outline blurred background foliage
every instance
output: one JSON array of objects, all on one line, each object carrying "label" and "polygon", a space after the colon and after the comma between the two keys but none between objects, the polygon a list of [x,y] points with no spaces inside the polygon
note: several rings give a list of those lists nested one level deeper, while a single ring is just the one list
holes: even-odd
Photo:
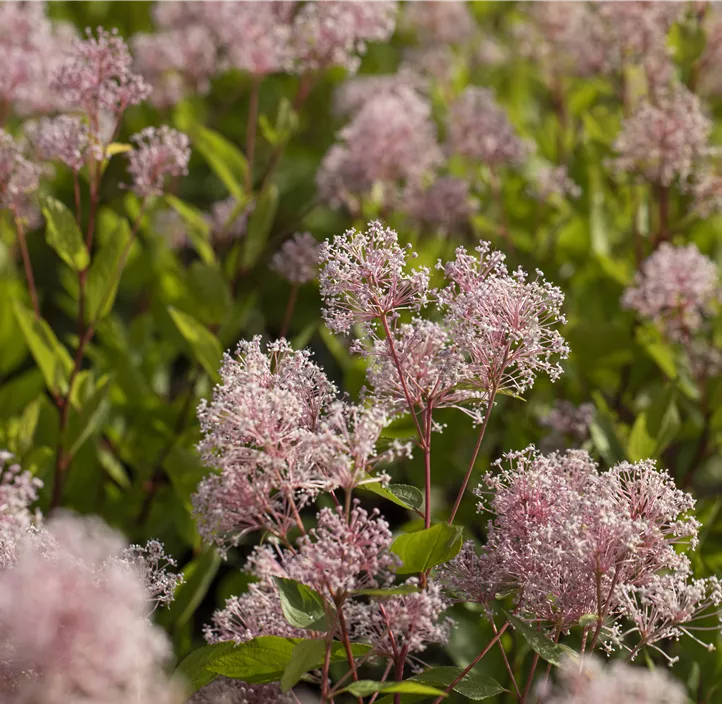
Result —
[{"label": "blurred background foliage", "polygon": [[[318,202],[314,175],[344,120],[333,109],[334,92],[347,77],[343,69],[333,69],[320,76],[299,114],[287,113],[300,79],[287,75],[264,78],[260,92],[260,115],[269,128],[259,135],[255,160],[256,187],[276,148],[272,127],[285,119],[291,132],[269,188],[255,194],[257,251],[246,239],[214,248],[201,224],[191,246],[173,247],[157,227],[153,212],[168,208],[168,202],[155,202],[142,218],[110,314],[100,322],[75,392],[80,399],[62,443],[73,450],[61,505],[82,513],[97,513],[136,541],[158,537],[184,568],[186,582],[175,603],[156,617],[173,635],[179,657],[201,640],[201,627],[227,596],[243,591],[247,578],[238,568],[250,546],[242,546],[222,564],[215,551],[203,546],[192,522],[190,496],[206,472],[193,449],[200,435],[194,411],[200,399],[210,395],[222,351],[255,334],[277,337],[292,287],[268,269],[269,258],[292,233],[308,230],[320,241],[379,213],[373,202],[358,219]],[[514,27],[527,9],[514,2],[469,2],[480,35],[499,45],[500,61],[478,63],[457,47],[449,82],[436,83],[430,95],[440,131],[449,102],[469,84],[491,86],[519,133],[537,144],[539,158],[564,165],[582,191],[577,199],[530,198],[523,172],[504,172],[499,199],[487,189],[474,193],[479,208],[466,225],[450,232],[419,230],[394,211],[382,215],[416,250],[424,265],[449,256],[457,245],[487,239],[506,252],[510,265],[540,270],[566,293],[564,334],[572,350],[561,379],[553,385],[541,377],[524,402],[507,396],[499,399],[476,469],[483,471],[505,451],[543,442],[550,430],[540,423],[557,399],[594,404],[594,418],[583,444],[603,465],[652,456],[698,497],[698,517],[705,523],[695,565],[700,576],[718,573],[722,565],[722,416],[720,375],[696,384],[681,352],[619,303],[636,270],[634,231],[648,249],[657,223],[653,188],[620,180],[605,166],[626,110],[611,79],[563,76],[564,121],[537,63],[526,57]],[[0,443],[45,482],[41,508],[49,508],[60,418],[31,344],[12,309],[18,300],[30,305],[11,220],[4,219],[0,236]],[[189,221],[229,195],[229,182],[242,198],[250,198],[237,171],[224,182],[215,159],[233,172],[245,140],[252,79],[232,70],[213,81],[209,95],[192,97],[163,111],[146,104],[128,110],[117,143],[148,125],[171,124],[192,136],[191,170],[173,192]],[[306,346],[344,391],[356,396],[364,382],[364,365],[322,327],[317,286],[301,286],[288,334],[295,346]],[[75,344],[73,285],[69,272],[46,242],[41,228],[27,236],[43,315],[60,342],[71,350]],[[153,30],[152,2],[49,2],[49,15],[83,27],[116,27],[124,37]],[[469,420],[452,413],[444,433],[435,439],[435,511],[445,516],[465,471],[476,436]],[[722,255],[721,217],[688,218],[689,195],[674,194],[671,215],[674,242],[694,244],[717,263]],[[714,701],[713,685],[722,675],[722,654],[689,643],[675,672],[702,701]],[[102,184],[101,245],[114,236],[115,213],[134,220],[139,202],[126,188],[123,163],[113,160]],[[456,611],[457,625],[446,653],[428,657],[467,665],[489,629],[472,609]],[[369,46],[359,75],[394,73],[415,37],[399,30],[389,44]],[[704,45],[703,33],[693,16],[670,35],[681,77],[690,75]],[[60,168],[41,188],[67,204],[72,203],[72,174]],[[392,468],[394,482],[423,485],[421,456]],[[479,538],[485,529],[471,496],[465,498],[459,522]],[[405,510],[367,493],[396,528],[415,519]],[[498,675],[503,667],[495,649],[480,666]],[[719,317],[714,319],[710,342],[719,347],[722,331]],[[711,116],[722,118],[720,100],[707,96]],[[412,435],[411,422],[391,428],[399,436]],[[722,139],[722,123],[716,118],[712,142]],[[199,126],[227,140],[214,143]]]}]

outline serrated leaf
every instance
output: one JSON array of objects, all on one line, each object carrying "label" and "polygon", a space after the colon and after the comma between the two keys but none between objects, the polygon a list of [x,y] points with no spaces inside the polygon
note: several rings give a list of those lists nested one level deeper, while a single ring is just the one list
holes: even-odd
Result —
[{"label": "serrated leaf", "polygon": [[269,238],[278,206],[278,187],[274,184],[270,184],[262,193],[256,202],[252,213],[249,218],[247,232],[243,248],[241,263],[245,270],[253,266],[263,251]]},{"label": "serrated leaf", "polygon": [[403,566],[397,569],[398,574],[420,573],[451,559],[458,553],[462,545],[462,527],[439,523],[430,528],[399,536],[395,539],[390,548],[403,562]]},{"label": "serrated leaf", "polygon": [[219,378],[218,371],[223,350],[219,341],[208,329],[189,315],[173,307],[169,307],[168,311],[173,321],[181,334],[186,341],[193,356],[203,367],[210,377],[216,382]]},{"label": "serrated leaf", "polygon": [[112,309],[117,293],[119,283],[125,263],[123,258],[129,246],[131,235],[130,226],[126,219],[106,211],[105,219],[109,227],[114,228],[111,236],[106,238],[98,250],[88,271],[86,285],[86,322],[99,320],[107,316]]},{"label": "serrated leaf", "polygon": [[326,644],[324,639],[314,639],[300,642],[296,644],[291,654],[291,657],[283,672],[281,680],[281,691],[286,692],[295,686],[305,673],[317,667],[317,663],[324,658]]},{"label": "serrated leaf", "polygon": [[55,393],[66,393],[70,374],[73,366],[73,362],[67,350],[58,340],[50,327],[45,320],[36,318],[34,313],[16,299],[13,303],[13,311],[26,343],[50,390]]},{"label": "serrated leaf", "polygon": [[90,258],[82,234],[74,217],[65,205],[53,197],[45,197],[41,203],[41,208],[46,221],[46,239],[48,243],[65,262],[76,271],[82,271],[90,264]]},{"label": "serrated leaf", "polygon": [[[504,687],[492,677],[471,669],[453,688],[454,691],[469,699],[476,700],[484,700],[498,695],[506,691]],[[447,687],[463,672],[462,668],[451,666],[441,666],[432,668],[412,677],[411,679]]]},{"label": "serrated leaf", "polygon": [[403,484],[390,484],[385,486],[379,482],[370,482],[360,485],[359,489],[364,489],[387,499],[395,504],[411,510],[418,510],[423,504],[424,498],[422,492],[415,487]]},{"label": "serrated leaf", "polygon": [[238,200],[244,200],[246,196],[244,185],[247,177],[248,169],[247,161],[240,150],[219,133],[199,125],[193,125],[193,139],[196,147],[213,171],[224,184],[230,193]]},{"label": "serrated leaf", "polygon": [[560,645],[556,644],[544,635],[527,624],[514,615],[505,612],[505,615],[510,623],[524,638],[529,645],[541,658],[555,666],[559,666],[566,651]]},{"label": "serrated leaf", "polygon": [[306,585],[291,579],[279,577],[275,577],[274,580],[279,590],[281,605],[284,616],[291,626],[299,628],[326,632],[332,625],[329,621],[329,616],[333,611],[321,594]]},{"label": "serrated leaf", "polygon": [[359,680],[348,685],[340,692],[347,692],[358,697],[365,697],[378,692],[400,694],[411,694],[429,696],[448,696],[443,690],[418,682],[412,680],[408,680],[400,682],[384,682],[369,680]]}]

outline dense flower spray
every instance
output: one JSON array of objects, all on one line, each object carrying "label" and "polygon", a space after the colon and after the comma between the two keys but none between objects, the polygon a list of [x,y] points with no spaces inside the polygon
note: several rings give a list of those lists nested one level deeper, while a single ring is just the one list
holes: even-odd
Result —
[{"label": "dense flower spray", "polygon": [[491,168],[497,168],[501,166],[520,166],[534,148],[532,143],[522,139],[517,135],[504,110],[497,104],[492,91],[486,88],[468,87],[451,106],[449,110],[447,147],[450,153],[463,156],[471,160],[480,161]]},{"label": "dense flower spray", "polygon": [[38,165],[25,158],[19,146],[9,134],[0,128],[0,209],[9,209],[16,218],[26,216],[30,209],[30,197],[36,190],[39,184],[41,170]]},{"label": "dense flower spray", "polygon": [[0,5],[0,59],[3,69],[0,79],[0,126],[8,118],[10,111],[23,116],[62,107],[64,98],[50,90],[50,83],[54,72],[70,48],[75,31],[69,23],[48,20],[46,3],[7,2]]},{"label": "dense flower spray", "polygon": [[453,1],[433,1],[408,3],[405,7],[402,22],[405,27],[416,33],[420,41],[431,44],[436,43],[460,44],[476,38],[477,27],[466,3]]},{"label": "dense flower spray", "polygon": [[31,509],[32,504],[37,501],[39,489],[43,486],[42,482],[16,464],[11,462],[13,455],[3,449],[0,453],[0,570],[6,569],[14,565],[17,559],[17,546],[28,536],[42,527],[42,517],[40,513]]},{"label": "dense flower spray", "polygon": [[250,685],[238,680],[221,677],[202,688],[191,697],[187,704],[292,704],[294,698],[291,692],[282,693],[278,684],[264,685]]},{"label": "dense flower spray", "polygon": [[[517,611],[531,621],[544,623],[558,636],[588,618],[584,629],[590,629],[591,647],[596,646],[599,636],[636,654],[640,646],[655,642],[638,627],[624,631],[624,622],[638,623],[640,610],[634,597],[650,599],[653,592],[668,599],[674,594],[673,584],[679,584],[683,591],[699,590],[701,585],[689,579],[689,560],[683,551],[695,546],[700,523],[690,515],[695,503],[691,496],[677,489],[667,473],[657,469],[651,459],[633,464],[623,462],[602,474],[586,452],[574,449],[562,454],[541,455],[532,448],[506,454],[507,468],[499,461],[500,474],[485,476],[483,486],[477,492],[481,499],[478,509],[492,513],[487,529],[487,541],[478,556],[471,542],[444,570],[442,578],[449,590],[464,599],[490,605],[499,595],[513,594]],[[674,609],[679,627],[719,604],[719,589],[706,581],[697,599],[699,609]],[[640,641],[629,646],[624,640],[638,632]],[[604,621],[609,617],[616,623],[614,627]],[[672,629],[659,637],[676,635]]]},{"label": "dense flower spray", "polygon": [[88,118],[92,134],[99,137],[104,114],[110,115],[113,126],[112,133],[126,109],[143,101],[150,95],[151,89],[141,76],[132,71],[132,58],[126,43],[115,31],[109,32],[99,27],[95,38],[89,30],[85,39],[75,39],[71,52],[55,73],[52,84],[53,91],[62,96],[68,107],[82,110]]},{"label": "dense flower spray", "polygon": [[623,306],[635,311],[642,317],[655,323],[673,340],[685,341],[701,327],[706,317],[710,315],[721,294],[719,275],[715,263],[700,253],[694,244],[678,247],[664,242],[643,264],[635,279],[635,285],[626,290],[622,299]]},{"label": "dense flower spray", "polygon": [[99,522],[64,516],[50,520],[40,536],[29,536],[19,545],[17,562],[11,568],[0,571],[0,621],[4,635],[0,645],[0,689],[6,702],[13,704],[32,701],[41,704],[58,704],[69,701],[91,704],[102,702],[125,704],[129,701],[180,703],[180,693],[168,680],[163,667],[170,657],[170,645],[164,634],[147,620],[148,596],[141,574],[131,567],[109,557],[122,555],[123,541]]},{"label": "dense flower spray", "polygon": [[686,183],[709,152],[708,141],[712,125],[710,121],[704,114],[698,97],[679,84],[672,89],[661,93],[654,102],[644,101],[635,113],[624,121],[614,146],[618,156],[613,164],[618,171],[642,176],[651,183],[665,188],[676,182]]},{"label": "dense flower spray", "polygon": [[431,108],[427,101],[409,86],[400,86],[395,90],[382,92],[366,102],[352,120],[339,134],[340,142],[334,145],[325,156],[317,176],[317,184],[321,198],[334,205],[343,204],[356,212],[362,203],[372,195],[372,189],[376,185],[382,189],[381,202],[388,205],[396,199],[398,186],[416,180],[442,162],[443,158],[437,143],[436,129],[431,119]]},{"label": "dense flower spray", "polygon": [[632,667],[620,661],[614,662],[605,667],[596,657],[585,657],[580,664],[575,660],[568,658],[560,669],[560,684],[553,688],[547,683],[540,688],[539,694],[542,704],[586,704],[590,702],[597,704],[614,704],[618,702],[633,701],[637,704],[682,704],[688,700],[684,688],[664,671],[658,668],[651,670],[640,667]]},{"label": "dense flower spray", "polygon": [[133,178],[132,188],[140,196],[160,195],[164,193],[166,181],[170,178],[177,177],[187,174],[190,155],[190,142],[186,135],[166,126],[158,128],[146,128],[132,138],[137,146],[128,156],[129,164],[128,169]]},{"label": "dense flower spray", "polygon": [[[71,115],[60,115],[54,118],[43,118],[26,130],[40,159],[47,160],[58,160],[77,173],[85,164],[88,157],[88,151],[91,147],[89,131],[87,125],[80,117]],[[100,160],[104,157],[97,145],[93,145],[93,155],[96,160]]]},{"label": "dense flower spray", "polygon": [[273,257],[269,266],[280,275],[294,285],[299,285],[310,282],[317,277],[319,244],[309,232],[296,234],[284,243],[280,249]]}]

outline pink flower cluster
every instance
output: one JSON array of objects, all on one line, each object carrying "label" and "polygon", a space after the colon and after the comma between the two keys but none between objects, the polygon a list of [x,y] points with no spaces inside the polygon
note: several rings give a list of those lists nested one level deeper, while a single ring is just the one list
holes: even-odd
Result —
[{"label": "pink flower cluster", "polygon": [[[481,500],[478,510],[492,513],[487,529],[487,541],[479,555],[470,541],[458,556],[444,568],[442,579],[449,589],[463,599],[491,605],[498,595],[514,594],[516,612],[533,622],[542,622],[559,635],[588,619],[581,627],[597,634],[636,653],[641,645],[652,645],[656,640],[685,633],[691,620],[714,613],[721,603],[722,594],[715,580],[690,580],[690,562],[683,550],[695,546],[700,523],[691,515],[695,499],[675,487],[673,480],[650,459],[634,464],[623,462],[602,474],[586,452],[574,449],[562,454],[541,455],[531,447],[522,452],[508,452],[498,474],[485,476],[477,493]],[[640,642],[629,647],[624,640],[636,632]],[[636,625],[625,631],[622,626],[626,621]],[[649,605],[658,596],[654,613]]]},{"label": "pink flower cluster", "polygon": [[417,180],[440,164],[444,160],[437,144],[436,128],[431,118],[431,108],[428,102],[409,86],[399,85],[392,90],[383,91],[363,104],[351,122],[339,132],[340,141],[328,151],[316,176],[320,198],[333,205],[345,204],[352,212],[357,212],[364,200],[374,196],[374,187],[380,188],[380,202],[387,207],[396,200],[398,187]]},{"label": "pink flower cluster", "polygon": [[100,27],[95,38],[89,30],[85,40],[76,39],[67,57],[56,71],[51,86],[54,91],[61,96],[68,107],[82,110],[89,119],[91,132],[99,135],[103,114],[110,115],[114,125],[118,123],[124,111],[130,106],[139,104],[150,95],[151,89],[141,76],[132,72],[132,57],[125,42],[115,30],[109,32]]},{"label": "pink flower cluster", "polygon": [[12,567],[0,570],[0,628],[4,636],[0,642],[0,693],[7,704],[21,704],[32,701],[38,704],[60,704],[65,702],[125,704],[130,700],[140,703],[179,704],[181,693],[169,680],[164,668],[171,656],[170,644],[162,631],[148,621],[148,596],[141,573],[124,561],[122,539],[98,521],[63,516],[49,521],[44,531],[36,535],[28,534],[18,547],[17,561]]},{"label": "pink flower cluster", "polygon": [[368,42],[386,41],[395,29],[396,3],[384,1],[371,3],[350,1],[310,2],[299,6],[293,2],[165,2],[156,4],[155,17],[159,30],[151,34],[138,34],[133,39],[137,70],[154,86],[153,102],[161,108],[173,105],[192,92],[207,92],[212,78],[232,68],[246,72],[256,77],[282,72],[308,73],[340,65],[355,72]]},{"label": "pink flower cluster", "polygon": [[606,666],[593,656],[583,657],[581,664],[574,659],[568,657],[560,669],[560,684],[554,688],[547,684],[541,687],[539,692],[541,704],[618,704],[622,702],[635,702],[635,704],[685,704],[688,700],[686,692],[682,686],[661,668],[650,669],[630,666],[621,661],[615,661]]},{"label": "pink flower cluster", "polygon": [[503,166],[520,166],[535,149],[535,145],[531,142],[521,139],[510,122],[506,113],[497,103],[490,89],[472,86],[467,88],[463,92],[450,107],[447,122],[447,148],[450,153],[460,155],[474,161],[479,161],[493,169]]},{"label": "pink flower cluster", "polygon": [[[352,347],[370,357],[369,378],[377,398],[394,411],[407,404],[423,410],[470,403],[473,417],[500,389],[522,394],[541,372],[555,379],[562,373],[558,360],[566,357],[569,349],[554,325],[565,322],[561,312],[562,292],[538,275],[530,282],[522,270],[509,274],[502,253],[494,252],[487,242],[477,248],[476,257],[459,247],[455,260],[438,266],[446,276],[446,285],[439,289],[429,288],[429,272],[425,269],[407,271],[407,251],[399,245],[397,233],[372,222],[364,233],[352,229],[321,246],[321,293],[325,303],[324,318],[331,331],[345,334],[358,324],[362,335]],[[405,324],[399,318],[405,311],[421,312],[432,301],[437,320],[418,317]]]},{"label": "pink flower cluster", "polygon": [[651,183],[667,188],[675,182],[686,184],[711,150],[707,144],[713,124],[704,114],[698,97],[683,86],[677,85],[673,89],[661,91],[654,102],[644,101],[632,116],[624,120],[621,132],[615,142],[614,148],[618,155],[613,164],[618,171],[642,176]]},{"label": "pink flower cluster", "polygon": [[293,525],[300,525],[299,511],[320,493],[342,487],[348,490],[370,479],[368,475],[380,461],[388,461],[405,448],[395,446],[382,453],[376,451],[376,443],[388,419],[383,414],[336,401],[337,390],[306,352],[294,352],[285,340],[269,344],[267,354],[262,350],[260,336],[249,342],[240,342],[236,358],[226,355],[221,371],[222,383],[215,388],[212,401],[200,403],[199,416],[204,437],[198,447],[206,464],[221,470],[202,481],[193,499],[194,509],[201,535],[224,548],[236,544],[248,531],[263,530],[284,538]]},{"label": "pink flower cluster", "polygon": [[714,306],[722,294],[716,263],[700,253],[694,244],[677,247],[664,242],[650,257],[645,260],[635,278],[635,284],[626,290],[622,299],[622,305],[658,325],[670,339],[684,341],[700,329],[704,321],[712,312]]},{"label": "pink flower cluster", "polygon": [[19,145],[15,141],[10,134],[0,128],[0,209],[9,209],[15,217],[23,217],[30,211],[30,197],[38,188],[40,176],[40,168],[24,157]]},{"label": "pink flower cluster", "polygon": [[128,169],[133,179],[132,189],[142,197],[164,194],[166,181],[170,178],[177,178],[188,173],[188,164],[190,157],[190,141],[186,135],[166,126],[158,128],[148,127],[132,137],[136,147],[128,156],[129,165]]},{"label": "pink flower cluster", "polygon": [[581,77],[616,74],[631,64],[640,63],[644,66],[650,87],[660,87],[671,78],[673,70],[667,46],[667,35],[672,24],[684,14],[684,3],[678,2],[631,1],[620,3],[593,2],[581,3],[549,2],[535,4],[530,7],[530,21],[517,29],[525,53],[541,63],[551,75],[568,72]]},{"label": "pink flower cluster", "polygon": [[295,700],[292,692],[282,693],[278,684],[260,685],[251,685],[239,680],[235,680],[224,677],[220,677],[211,683],[200,689],[188,700],[187,704],[292,704]]},{"label": "pink flower cluster", "polygon": [[27,536],[42,527],[42,517],[38,511],[31,510],[31,506],[38,498],[38,491],[43,485],[41,481],[22,469],[19,464],[8,464],[14,455],[2,449],[0,453],[0,571],[10,568],[17,561],[17,545]]},{"label": "pink flower cluster", "polygon": [[[260,635],[302,636],[304,632],[289,625],[282,614],[275,577],[289,578],[310,586],[343,611],[345,629],[352,639],[371,643],[382,654],[396,658],[403,647],[409,652],[421,652],[431,643],[445,643],[449,637],[451,621],[442,617],[450,602],[441,594],[439,585],[431,583],[425,589],[402,595],[373,597],[369,600],[354,598],[355,590],[383,587],[391,585],[397,559],[389,550],[392,538],[388,525],[376,512],[370,514],[356,504],[345,516],[342,510],[322,509],[317,516],[317,527],[299,537],[295,549],[271,545],[256,548],[248,561],[248,571],[259,580],[251,584],[245,594],[229,599],[223,609],[215,613],[205,635],[209,642],[235,641],[243,642]],[[407,587],[418,587],[418,580],[412,579],[406,582]]]},{"label": "pink flower cluster", "polygon": [[[77,173],[85,165],[91,145],[89,129],[87,125],[80,117],[73,115],[60,115],[53,118],[43,117],[36,123],[26,124],[26,131],[36,151],[39,160],[48,161],[60,161]],[[102,160],[103,154],[98,144],[94,144],[92,154],[96,161]]]},{"label": "pink flower cluster", "polygon": [[316,278],[318,271],[319,244],[309,232],[296,234],[285,242],[271,260],[270,268],[291,283],[297,285],[308,283]]},{"label": "pink flower cluster", "polygon": [[56,21],[51,22],[46,15],[47,9],[44,3],[5,2],[0,5],[0,64],[3,68],[0,77],[0,103],[4,107],[0,111],[0,123],[4,122],[10,110],[22,116],[52,110],[63,106],[63,97],[50,90],[51,79],[56,69],[70,48],[74,35],[74,30],[70,24]]},{"label": "pink flower cluster", "polygon": [[446,232],[450,232],[468,222],[472,216],[478,209],[478,205],[471,195],[469,185],[466,180],[452,176],[441,176],[428,185],[416,183],[410,185],[402,195],[401,208],[408,216],[412,222],[431,228],[437,228]]},{"label": "pink flower cluster", "polygon": [[555,401],[551,409],[540,421],[541,426],[549,428],[551,432],[544,441],[544,445],[551,447],[563,446],[566,439],[572,440],[576,443],[582,443],[589,437],[590,427],[594,418],[595,408],[592,403],[583,403],[577,406],[566,400]]},{"label": "pink flower cluster", "polygon": [[426,44],[463,44],[476,38],[478,31],[473,17],[466,2],[451,0],[439,1],[432,0],[428,2],[412,2],[405,5],[402,21],[403,26],[415,33],[420,41]]}]

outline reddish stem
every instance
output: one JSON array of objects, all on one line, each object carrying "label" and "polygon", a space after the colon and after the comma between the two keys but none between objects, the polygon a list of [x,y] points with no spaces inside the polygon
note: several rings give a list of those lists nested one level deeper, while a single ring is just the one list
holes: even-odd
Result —
[{"label": "reddish stem", "polygon": [[279,335],[280,338],[285,338],[289,329],[295,307],[299,287],[298,284],[293,284],[290,291],[288,300],[285,311],[281,329]]},{"label": "reddish stem", "polygon": [[458,510],[464,494],[470,480],[473,470],[485,433],[492,410],[497,392],[497,386],[493,387],[489,396],[488,406],[486,412],[471,461],[469,465],[461,487],[457,495],[448,523],[452,524]]},{"label": "reddish stem", "polygon": [[530,671],[521,700],[521,704],[524,704],[526,701],[532,685],[533,679],[540,657],[538,653],[535,653]]},{"label": "reddish stem", "polygon": [[[84,328],[84,297],[82,287],[79,306],[79,340],[65,395],[58,395],[54,399],[60,411],[58,445],[57,447],[51,508],[57,508],[60,504],[62,499],[63,477],[72,459],[65,451],[63,446],[64,434],[68,424],[74,384],[81,369],[86,347],[93,337],[97,321],[91,321],[88,326]],[[132,229],[129,241],[124,250],[119,265],[121,271],[136,235],[144,212],[145,205],[144,201]],[[101,302],[98,310],[101,311],[105,304],[109,291]]]},{"label": "reddish stem", "polygon": [[428,529],[431,525],[431,441],[432,419],[432,411],[430,402],[428,402],[425,414],[425,433],[424,456],[425,478],[425,528]]},{"label": "reddish stem", "polygon": [[[358,675],[349,637],[345,622],[345,618],[343,614],[343,604],[342,601],[337,604],[337,611],[342,640],[346,653],[347,659],[352,675],[353,681],[358,681]],[[363,698],[360,696],[357,697],[358,704],[363,704]]]},{"label": "reddish stem", "polygon": [[393,340],[386,314],[382,314],[380,317],[386,336],[390,353],[395,366],[399,375],[400,382],[409,408],[413,418],[418,436],[423,449],[425,442],[425,436],[420,424],[408,389],[403,371]]},{"label": "reddish stem", "polygon": [[33,272],[26,241],[25,234],[21,219],[16,213],[15,216],[15,221],[19,244],[32,304],[36,319],[40,319],[41,317],[36,287]]},{"label": "reddish stem", "polygon": [[[468,666],[462,670],[460,674],[444,689],[445,693],[449,694],[453,689],[481,660],[500,638],[509,626],[508,620],[496,633],[494,637]],[[441,704],[445,696],[441,695],[431,704]]]}]

